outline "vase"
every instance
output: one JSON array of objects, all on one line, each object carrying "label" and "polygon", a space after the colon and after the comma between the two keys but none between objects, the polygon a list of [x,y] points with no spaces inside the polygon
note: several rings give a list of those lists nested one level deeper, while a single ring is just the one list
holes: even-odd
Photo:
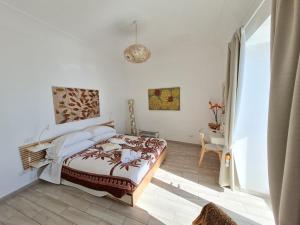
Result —
[{"label": "vase", "polygon": [[216,131],[216,130],[220,130],[220,124],[218,123],[208,123],[209,128]]},{"label": "vase", "polygon": [[130,125],[131,135],[136,136],[137,136],[137,131],[135,119],[134,110],[134,101],[133,99],[129,99],[128,102],[129,111],[130,121]]}]

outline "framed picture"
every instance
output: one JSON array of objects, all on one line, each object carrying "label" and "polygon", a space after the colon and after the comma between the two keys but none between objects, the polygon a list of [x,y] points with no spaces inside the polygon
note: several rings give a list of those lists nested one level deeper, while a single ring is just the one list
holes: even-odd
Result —
[{"label": "framed picture", "polygon": [[53,101],[54,105],[55,115],[56,124],[61,124],[73,121],[83,120],[85,119],[99,117],[100,115],[99,90],[95,90],[78,88],[56,87],[52,87]]},{"label": "framed picture", "polygon": [[164,88],[152,89],[148,89],[148,96],[149,110],[175,110],[179,111],[180,109],[180,87],[174,87],[170,88]]}]

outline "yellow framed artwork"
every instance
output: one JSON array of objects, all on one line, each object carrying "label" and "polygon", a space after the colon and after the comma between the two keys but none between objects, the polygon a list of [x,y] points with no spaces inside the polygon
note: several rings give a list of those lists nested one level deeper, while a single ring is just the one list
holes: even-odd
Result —
[{"label": "yellow framed artwork", "polygon": [[174,87],[170,88],[164,88],[152,89],[148,89],[148,96],[149,110],[175,110],[179,111],[180,109],[180,87]]}]

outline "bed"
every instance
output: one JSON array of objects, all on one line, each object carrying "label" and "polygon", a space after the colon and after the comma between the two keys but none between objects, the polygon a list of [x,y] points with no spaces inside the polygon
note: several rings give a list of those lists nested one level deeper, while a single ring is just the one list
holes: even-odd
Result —
[{"label": "bed", "polygon": [[[94,195],[99,196],[107,196],[128,204],[134,206],[144,189],[151,180],[154,173],[159,167],[165,158],[167,151],[167,142],[163,139],[115,134],[104,140],[96,141],[88,140],[72,148],[72,152],[61,157],[55,158],[52,163],[45,167],[38,178],[54,183],[67,185],[75,187]],[[139,153],[140,157],[128,162],[122,162],[121,157],[123,152],[128,150]],[[102,146],[113,141],[117,141],[122,148],[105,151]]]}]

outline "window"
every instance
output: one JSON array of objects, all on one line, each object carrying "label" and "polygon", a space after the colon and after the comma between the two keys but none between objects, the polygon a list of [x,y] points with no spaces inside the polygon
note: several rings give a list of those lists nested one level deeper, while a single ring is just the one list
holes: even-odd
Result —
[{"label": "window", "polygon": [[244,48],[244,66],[239,83],[240,96],[236,123],[236,127],[234,135],[234,151],[236,162],[236,167],[241,188],[251,191],[269,194],[267,166],[267,131],[268,113],[269,95],[270,69],[270,18],[268,18],[246,42]]}]

